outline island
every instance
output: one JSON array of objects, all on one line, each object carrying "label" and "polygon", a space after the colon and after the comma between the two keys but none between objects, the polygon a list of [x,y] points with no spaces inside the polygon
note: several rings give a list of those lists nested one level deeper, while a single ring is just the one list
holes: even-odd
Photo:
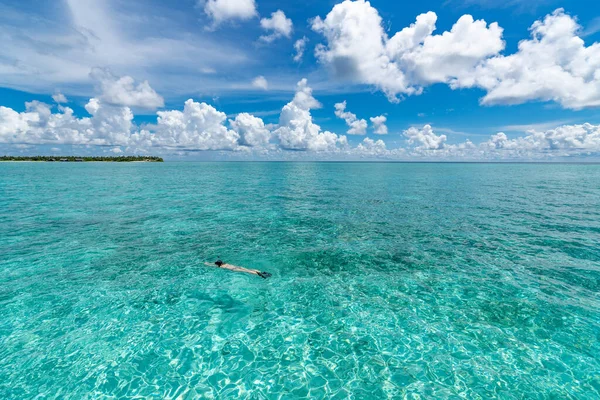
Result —
[{"label": "island", "polygon": [[0,156],[0,162],[20,161],[39,162],[163,162],[162,157],[150,156],[72,156]]}]

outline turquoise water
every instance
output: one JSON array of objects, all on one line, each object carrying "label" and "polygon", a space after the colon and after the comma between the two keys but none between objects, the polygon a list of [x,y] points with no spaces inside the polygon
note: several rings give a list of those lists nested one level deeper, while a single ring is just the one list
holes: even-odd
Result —
[{"label": "turquoise water", "polygon": [[[529,165],[273,163],[56,164],[0,163],[0,399],[56,398],[347,398],[592,399],[600,397],[600,165]],[[274,277],[268,280],[202,266],[220,256],[229,263],[270,271]]]}]

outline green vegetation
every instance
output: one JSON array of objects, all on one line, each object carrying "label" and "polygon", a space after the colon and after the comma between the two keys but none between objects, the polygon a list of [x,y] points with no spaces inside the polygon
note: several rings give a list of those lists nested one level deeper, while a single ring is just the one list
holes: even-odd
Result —
[{"label": "green vegetation", "polygon": [[26,161],[49,162],[163,162],[163,158],[152,156],[119,156],[115,157],[103,156],[80,156],[82,157],[74,156],[0,156],[0,162],[5,161]]}]

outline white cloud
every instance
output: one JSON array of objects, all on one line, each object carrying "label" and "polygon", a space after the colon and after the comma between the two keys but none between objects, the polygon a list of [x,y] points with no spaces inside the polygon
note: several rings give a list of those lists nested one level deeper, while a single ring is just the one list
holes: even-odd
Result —
[{"label": "white cloud", "polygon": [[253,87],[264,90],[268,90],[268,83],[267,79],[263,76],[258,76],[253,80],[252,85]]},{"label": "white cloud", "polygon": [[440,35],[432,35],[438,17],[432,12],[419,15],[415,23],[389,38],[382,26],[382,20],[377,10],[364,0],[352,1],[347,0],[336,5],[323,21],[319,16],[313,20],[313,30],[322,33],[327,41],[327,45],[319,45],[316,50],[316,54],[320,61],[331,68],[337,77],[377,86],[393,101],[397,101],[398,95],[422,94],[423,86],[438,82],[450,83],[455,79],[469,73],[482,60],[499,52],[505,46],[501,39],[502,31],[495,22],[488,27],[485,21],[475,21],[468,15],[461,17],[451,30]]},{"label": "white cloud", "polygon": [[[2,42],[0,49],[0,86],[37,93],[47,93],[59,88],[68,96],[91,96],[92,88],[89,73],[92,68],[98,66],[108,66],[114,71],[125,71],[129,75],[149,80],[155,89],[166,95],[181,95],[190,93],[190,87],[200,87],[206,90],[229,87],[231,83],[231,74],[255,56],[247,45],[228,37],[215,37],[200,30],[191,30],[179,20],[182,12],[172,7],[151,5],[144,1],[129,1],[126,5],[113,1],[77,0],[64,0],[49,15],[46,7],[16,7],[3,2],[0,14],[0,35]],[[222,74],[216,77],[197,73],[200,68],[213,68]]]},{"label": "white cloud", "polygon": [[68,103],[68,101],[67,97],[63,94],[59,92],[56,92],[52,97],[52,98],[56,103],[60,104],[64,103]]},{"label": "white cloud", "polygon": [[386,116],[382,115],[375,117],[371,117],[370,120],[373,125],[374,132],[375,134],[384,135],[388,134],[388,127],[386,126],[387,118]]},{"label": "white cloud", "polygon": [[84,108],[92,117],[76,118],[73,114],[73,110],[67,107],[61,107],[61,113],[52,114],[49,105],[37,102],[27,103],[27,110],[21,114],[5,107],[0,107],[0,143],[43,144],[64,144],[110,146],[135,146],[141,148],[182,148],[192,150],[235,150],[238,146],[239,134],[225,127],[226,115],[204,103],[198,103],[191,100],[186,101],[183,111],[163,111],[157,113],[157,123],[139,131],[133,122],[133,114],[129,108],[106,104],[96,98],[91,98]]},{"label": "white cloud", "polygon": [[421,129],[412,127],[404,131],[404,135],[407,139],[410,145],[414,145],[416,150],[439,150],[443,149],[447,139],[446,135],[441,135],[439,136],[434,133],[433,129],[430,125],[426,125]]},{"label": "white cloud", "polygon": [[390,155],[394,158],[399,156],[404,157],[409,160],[414,159],[435,160],[439,159],[446,160],[474,160],[483,159],[483,152],[480,147],[474,144],[469,140],[456,144],[447,144],[447,135],[437,135],[430,125],[424,125],[422,128],[412,127],[404,131],[404,135],[407,139],[408,147],[391,150]]},{"label": "white cloud", "polygon": [[91,114],[91,118],[75,118],[73,110],[67,107],[60,107],[61,112],[53,114],[49,106],[43,103],[37,102],[26,103],[26,111],[21,114],[5,107],[0,107],[0,142],[7,143],[42,144],[78,144],[101,145],[118,145],[127,144],[131,134],[133,115],[129,108],[105,105],[95,98],[89,101],[85,108]]},{"label": "white cloud", "polygon": [[84,131],[87,134],[80,140],[84,142],[87,140],[90,144],[103,145],[127,145],[130,139],[131,132],[134,127],[133,122],[133,112],[127,107],[122,107],[109,104],[105,104],[97,98],[92,98],[84,108],[93,116],[89,121],[92,125]]},{"label": "white cloud", "polygon": [[[27,102],[25,112],[19,112],[7,107],[0,107],[0,143],[16,146],[49,145],[70,145],[103,146],[118,154],[118,150],[146,152],[223,150],[242,151],[248,154],[288,156],[294,158],[295,154],[284,150],[302,150],[322,153],[320,157],[336,157],[342,159],[346,157],[399,159],[508,160],[529,160],[581,156],[600,156],[600,125],[585,124],[560,126],[552,129],[533,129],[523,134],[509,137],[501,131],[478,144],[468,141],[449,145],[447,135],[437,135],[430,125],[409,128],[404,133],[408,146],[388,150],[384,141],[366,138],[355,147],[351,147],[346,136],[339,136],[334,133],[322,130],[312,119],[311,110],[322,106],[313,96],[304,78],[298,84],[297,91],[292,101],[283,107],[278,126],[266,125],[262,119],[244,112],[227,122],[226,114],[205,103],[196,102],[191,99],[185,102],[183,110],[157,111],[157,122],[140,127],[136,125],[131,108],[106,103],[99,98],[93,98],[84,106],[90,116],[77,118],[70,107],[58,106],[59,112],[53,113],[53,106],[37,101]],[[341,116],[347,112],[342,102],[338,108]]]},{"label": "white cloud", "polygon": [[253,18],[258,15],[256,8],[255,0],[200,0],[198,4],[204,4],[204,10],[207,15],[212,18],[215,25],[216,26],[225,21],[232,20],[248,20]]},{"label": "white cloud", "polygon": [[388,51],[392,59],[400,65],[413,82],[420,86],[425,86],[436,83],[448,83],[452,85],[454,81],[470,74],[480,62],[504,49],[504,43],[502,39],[502,30],[497,23],[492,23],[488,26],[484,20],[475,20],[469,15],[462,15],[450,30],[438,35],[433,35],[437,18],[436,13],[430,12],[417,17],[416,23],[396,34],[387,44]]},{"label": "white cloud", "polygon": [[271,18],[265,18],[261,19],[260,24],[262,28],[267,31],[272,31],[272,33],[268,35],[264,35],[260,37],[261,40],[269,43],[281,37],[285,37],[289,38],[293,30],[293,24],[291,19],[287,18],[284,12],[279,9],[271,14]]},{"label": "white cloud", "polygon": [[517,104],[535,100],[554,101],[569,109],[577,109],[600,106],[600,42],[587,47],[578,34],[581,29],[574,18],[564,13],[563,9],[558,9],[554,13],[535,23],[530,27],[532,39],[519,42],[519,51],[512,55],[494,57],[481,64],[473,75],[463,77],[453,84],[457,87],[481,87],[488,92],[482,100],[482,104]]},{"label": "white cloud", "polygon": [[296,52],[296,53],[293,58],[295,62],[301,62],[306,48],[306,46],[309,40],[305,35],[303,38],[297,40],[294,44],[294,48]]},{"label": "white cloud", "polygon": [[205,103],[199,103],[190,99],[185,102],[183,111],[174,110],[157,112],[158,119],[151,136],[152,145],[171,148],[181,148],[197,150],[234,150],[238,145],[239,134],[225,126],[226,114]]},{"label": "white cloud", "polygon": [[154,109],[164,106],[164,99],[151,87],[147,81],[136,84],[135,80],[129,76],[118,77],[114,75],[107,69],[93,68],[90,75],[98,84],[101,94],[99,99],[109,104],[122,106],[137,107],[148,109]]},{"label": "white cloud", "polygon": [[348,134],[353,135],[365,135],[367,128],[367,121],[363,119],[358,119],[356,115],[350,112],[346,111],[346,101],[335,104],[335,115],[339,118],[344,120],[350,129],[347,132]]},{"label": "white cloud", "polygon": [[122,149],[120,147],[116,147],[110,150],[110,151],[115,154],[119,154],[123,153]]},{"label": "white cloud", "polygon": [[389,37],[382,27],[382,20],[377,10],[366,0],[346,1],[334,7],[324,20],[318,17],[313,20],[313,30],[323,34],[328,43],[317,46],[316,53],[319,60],[330,68],[337,77],[375,86],[384,92],[391,101],[397,101],[399,95],[418,95],[428,86],[437,83],[446,83],[453,89],[478,87],[488,91],[482,100],[482,104],[516,104],[532,101],[553,101],[568,109],[600,106],[600,42],[587,47],[578,35],[582,29],[573,18],[560,9],[533,24],[531,30],[532,39],[520,41],[518,53],[506,56],[499,55],[505,45],[502,39],[503,29],[496,23],[488,24],[469,15],[461,16],[450,31],[434,36],[438,16],[432,12],[419,15],[414,24]]},{"label": "white cloud", "polygon": [[5,143],[18,142],[22,132],[27,131],[29,127],[28,122],[35,117],[30,113],[20,113],[13,110],[13,109],[2,106],[0,108],[0,140]]},{"label": "white cloud", "polygon": [[322,33],[328,42],[328,46],[318,45],[315,54],[322,63],[330,67],[335,75],[340,78],[353,80],[358,82],[377,85],[391,94],[406,91],[407,87],[404,76],[395,65],[391,64],[385,50],[385,45],[383,40],[386,36],[381,24],[381,19],[377,11],[367,2],[360,0],[355,2],[346,1],[336,5],[324,20],[317,16],[313,21],[312,26],[314,31]]},{"label": "white cloud", "polygon": [[502,159],[507,160],[525,160],[548,159],[560,157],[566,157],[596,155],[600,154],[600,125],[581,124],[579,125],[564,125],[556,128],[543,131],[531,130],[524,135],[511,138],[502,132],[493,135],[487,140],[479,144],[475,144],[468,140],[458,144],[447,144],[445,135],[438,136],[428,124],[421,129],[411,128],[404,133],[413,147],[408,154],[412,157],[435,159],[482,160]]},{"label": "white cloud", "polygon": [[529,153],[536,152],[543,153],[552,152],[567,155],[573,152],[577,153],[596,152],[600,151],[600,126],[588,124],[582,124],[580,125],[566,125],[544,131],[538,131],[532,130],[528,132],[526,136],[522,136],[510,139],[502,132],[492,136],[488,141],[483,143],[482,147],[488,150],[494,150],[509,151],[513,153]]},{"label": "white cloud", "polygon": [[375,141],[375,140],[369,138],[365,138],[362,143],[357,146],[356,151],[358,153],[366,154],[375,156],[380,155],[386,155],[388,152],[386,145],[383,140],[379,140]]},{"label": "white cloud", "polygon": [[274,133],[279,139],[282,149],[297,150],[326,151],[333,151],[337,148],[337,144],[347,144],[345,136],[339,137],[333,133],[327,131],[322,132],[320,126],[314,123],[310,111],[311,109],[320,108],[321,104],[312,96],[312,90],[308,85],[307,80],[303,79],[298,83],[296,93],[293,100],[284,106],[280,116],[279,127]]},{"label": "white cloud", "polygon": [[262,119],[247,113],[241,113],[236,116],[235,120],[230,120],[230,124],[233,130],[239,134],[239,144],[243,146],[256,147],[265,147],[269,144],[272,134],[270,130],[265,125]]}]

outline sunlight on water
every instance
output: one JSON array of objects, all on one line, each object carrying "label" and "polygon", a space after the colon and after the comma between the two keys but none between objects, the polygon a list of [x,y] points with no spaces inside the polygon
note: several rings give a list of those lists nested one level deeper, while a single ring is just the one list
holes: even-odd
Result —
[{"label": "sunlight on water", "polygon": [[[137,397],[144,398],[403,398],[569,398],[588,399],[600,397],[600,165],[502,165],[267,163],[68,164],[26,164],[0,164],[0,399]],[[202,266],[220,256],[228,262],[274,273],[269,281]]]}]

